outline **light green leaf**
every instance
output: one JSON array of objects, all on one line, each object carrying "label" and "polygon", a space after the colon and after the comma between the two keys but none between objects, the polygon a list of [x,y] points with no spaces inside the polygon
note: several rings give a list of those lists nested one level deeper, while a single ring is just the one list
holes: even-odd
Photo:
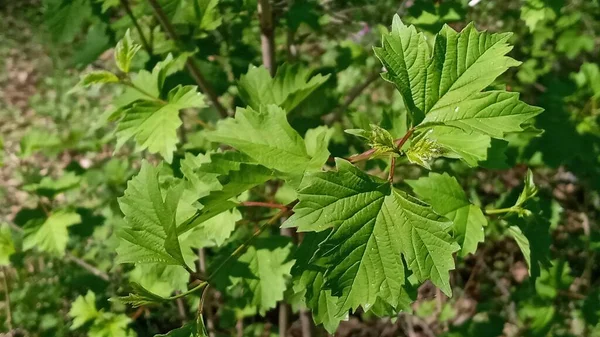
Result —
[{"label": "light green leaf", "polygon": [[521,7],[521,13],[520,11],[521,20],[525,21],[525,23],[529,29],[530,32],[534,32],[536,29],[539,23],[556,19],[556,14],[551,6],[547,6],[544,0],[525,0]]},{"label": "light green leaf", "polygon": [[[219,122],[215,131],[207,132],[207,138],[212,141],[227,144],[248,155],[261,165],[295,176],[302,175],[305,170],[319,170],[327,159],[324,155],[326,150],[317,150],[311,145],[311,151],[316,155],[312,158],[308,153],[307,146],[304,140],[288,123],[285,111],[274,105],[261,106],[259,112],[250,108],[246,109],[239,108],[236,113],[235,119],[227,119]],[[325,142],[321,142],[322,147],[326,147]]]},{"label": "light green leaf", "polygon": [[241,76],[238,85],[241,98],[254,110],[260,110],[261,105],[268,105],[273,104],[279,106],[288,113],[290,112],[315,90],[321,85],[327,81],[329,75],[323,76],[319,74],[311,77],[311,71],[298,65],[290,65],[284,64],[278,68],[277,72],[274,78],[271,77],[268,71],[264,66],[258,67],[250,67],[247,73]]},{"label": "light green leaf", "polygon": [[12,235],[10,228],[8,224],[2,223],[0,226],[0,266],[6,266],[10,264],[10,257],[15,251]]},{"label": "light green leaf", "polygon": [[135,332],[127,327],[131,323],[131,319],[127,315],[123,314],[108,313],[102,312],[100,316],[93,324],[88,333],[88,337],[135,337],[137,336]]},{"label": "light green leaf", "polygon": [[283,299],[283,294],[286,289],[287,278],[290,277],[290,271],[294,262],[291,258],[292,245],[288,237],[275,236],[277,237],[262,237],[254,240],[244,253],[235,261],[230,260],[215,277],[215,284],[223,290],[231,289],[231,287],[238,285],[242,287],[245,301],[247,305],[256,306],[261,314],[275,307],[277,302]]},{"label": "light green leaf", "polygon": [[133,282],[138,284],[149,291],[159,296],[168,297],[175,291],[186,291],[189,278],[189,274],[183,267],[174,265],[165,265],[157,263],[144,263],[142,264],[137,264],[134,269],[130,272],[129,277],[130,282]]},{"label": "light green leaf", "polygon": [[488,223],[480,208],[470,203],[464,191],[455,178],[446,173],[440,174],[431,172],[428,177],[423,177],[417,180],[410,180],[406,182],[411,186],[418,197],[430,204],[435,212],[444,216],[453,221],[453,235],[461,247],[460,255],[465,256],[476,251],[478,243],[484,241],[484,227]]},{"label": "light green leaf", "polygon": [[57,195],[64,192],[77,188],[80,184],[82,178],[71,172],[69,172],[56,179],[48,176],[41,179],[40,183],[29,184],[24,186],[23,189],[29,192],[33,192],[41,196],[45,196],[51,199]]},{"label": "light green leaf", "polygon": [[405,277],[402,255],[417,278],[422,281],[429,279],[446,293],[451,294],[448,270],[455,268],[452,253],[459,249],[445,230],[450,226],[447,220],[437,215],[426,205],[400,191],[393,190],[389,182],[366,174],[348,162],[338,158],[336,172],[317,173],[307,176],[299,193],[299,202],[294,209],[295,214],[284,223],[284,227],[298,227],[298,231],[320,231],[333,227],[331,235],[320,246],[314,258],[321,257],[326,261],[325,289],[331,289],[334,296],[340,297],[342,310],[355,309],[360,305],[368,309],[380,297],[395,307],[402,291]]},{"label": "light green leaf", "polygon": [[532,170],[528,168],[524,183],[524,187],[515,204],[515,206],[520,207],[527,201],[536,196],[538,192],[538,189],[534,182]]},{"label": "light green leaf", "polygon": [[130,34],[130,30],[128,29],[125,34],[123,38],[116,44],[114,55],[116,64],[119,69],[125,73],[129,73],[131,62],[134,57],[141,47],[141,45],[134,43],[132,39]]},{"label": "light green leaf", "polygon": [[154,100],[138,100],[128,105],[122,110],[123,116],[119,122],[117,128],[117,148],[121,147],[126,141],[133,137],[137,144],[136,150],[141,151],[147,149],[152,153],[159,153],[169,164],[172,160],[174,151],[178,142],[177,131],[182,123],[179,117],[179,111],[188,108],[200,108],[205,106],[203,95],[197,92],[196,86],[177,86],[170,91],[166,103]]},{"label": "light green leaf", "polygon": [[195,248],[214,247],[219,247],[228,239],[235,228],[236,222],[242,219],[241,213],[236,209],[232,209],[221,213],[203,222],[187,234],[186,238],[182,238],[182,245]]},{"label": "light green leaf", "polygon": [[119,78],[111,72],[103,70],[98,70],[85,74],[81,80],[80,85],[86,87],[95,84],[99,84],[112,83],[119,82]]},{"label": "light green leaf", "polygon": [[528,105],[519,100],[519,93],[499,91],[488,91],[471,96],[468,100],[454,102],[453,105],[448,105],[432,110],[428,113],[423,121],[423,126],[428,125],[442,124],[457,127],[469,132],[476,132],[488,135],[495,138],[503,138],[506,133],[523,131],[522,124],[543,111],[544,109]]},{"label": "light green leaf", "polygon": [[77,224],[81,222],[81,216],[76,213],[64,210],[59,210],[53,212],[47,219],[35,219],[28,222],[24,229],[23,250],[28,250],[33,248],[61,257],[64,255],[68,240],[68,227]]},{"label": "light green leaf", "polygon": [[98,317],[99,313],[96,307],[96,297],[94,293],[89,289],[86,295],[77,297],[75,301],[73,302],[70,310],[68,314],[73,319],[73,323],[71,327],[72,330],[76,329],[82,326],[86,323],[94,320]]},{"label": "light green leaf", "polygon": [[183,185],[179,184],[166,191],[164,199],[158,181],[159,169],[144,161],[139,174],[129,181],[123,197],[119,198],[119,203],[128,226],[121,228],[118,234],[122,241],[117,249],[117,263],[160,263],[166,265],[178,265],[187,267],[181,251],[175,222],[177,206],[183,191]]},{"label": "light green leaf", "polygon": [[450,158],[460,158],[470,166],[474,167],[478,165],[478,162],[486,160],[488,151],[491,145],[491,137],[475,132],[469,133],[455,127],[437,126],[428,131],[425,138],[432,140],[437,144],[441,146],[445,149],[443,156]]},{"label": "light green leaf", "polygon": [[257,164],[249,157],[239,152],[211,153],[209,159],[205,158],[193,160],[188,159],[182,169],[188,181],[192,184],[195,194],[198,198],[195,206],[198,210],[193,216],[179,225],[178,232],[182,234],[219,214],[239,205],[233,198],[246,191],[275,177],[275,172],[261,165]]}]

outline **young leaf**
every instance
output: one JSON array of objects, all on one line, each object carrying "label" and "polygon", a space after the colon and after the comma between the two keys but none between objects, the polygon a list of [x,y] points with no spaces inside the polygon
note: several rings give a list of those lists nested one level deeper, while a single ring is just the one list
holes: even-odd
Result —
[{"label": "young leaf", "polygon": [[515,206],[520,207],[526,202],[537,195],[538,189],[533,179],[533,174],[530,168],[529,170],[528,168],[524,183],[524,187],[515,204]]},{"label": "young leaf", "polygon": [[274,104],[280,107],[285,111],[289,113],[322,84],[326,82],[330,75],[323,76],[320,74],[310,77],[311,71],[298,65],[290,65],[284,64],[278,68],[276,75],[273,79],[265,67],[250,67],[247,73],[241,76],[238,84],[241,98],[254,110],[260,110],[261,106]]},{"label": "young leaf", "polygon": [[138,175],[128,182],[128,186],[123,197],[118,200],[128,226],[123,228],[118,232],[121,242],[117,250],[118,255],[117,262],[122,263],[147,263],[156,262],[167,265],[180,265],[187,268],[180,247],[176,225],[176,210],[183,191],[183,185],[179,184],[166,191],[164,199],[158,181],[159,169],[144,161]]},{"label": "young leaf", "polygon": [[207,137],[212,141],[227,144],[246,154],[262,165],[293,176],[302,175],[305,170],[319,170],[328,158],[329,154],[326,150],[327,144],[322,142],[321,147],[326,148],[320,151],[314,151],[315,156],[311,157],[308,153],[307,146],[304,140],[288,123],[285,111],[274,105],[263,106],[257,111],[250,108],[246,109],[239,108],[236,113],[235,119],[228,119],[219,122],[216,130],[207,133]]},{"label": "young leaf", "polygon": [[131,292],[126,296],[121,296],[114,298],[110,299],[121,303],[131,305],[133,308],[143,306],[160,303],[169,300],[167,299],[155,294],[135,282],[131,282],[130,285],[132,288],[133,292]]},{"label": "young leaf", "polygon": [[86,295],[77,297],[75,301],[73,302],[70,310],[68,314],[73,319],[73,323],[71,327],[72,330],[76,329],[82,326],[86,323],[94,320],[98,317],[99,313],[96,307],[96,298],[95,293],[90,290],[89,289]]},{"label": "young leaf", "polygon": [[461,159],[470,166],[475,167],[478,163],[487,159],[488,150],[491,146],[492,139],[489,136],[474,132],[469,133],[455,127],[435,126],[428,131],[424,137],[433,141],[440,146],[444,148],[443,155],[444,157]]},{"label": "young leaf", "polygon": [[320,246],[316,255],[327,260],[325,289],[331,289],[333,295],[341,297],[343,311],[361,305],[367,308],[375,303],[377,296],[381,297],[394,306],[402,291],[405,275],[401,255],[406,259],[408,266],[420,281],[429,279],[446,293],[451,294],[448,271],[454,268],[453,254],[459,247],[446,232],[451,223],[437,215],[426,205],[400,191],[394,190],[387,181],[368,175],[346,161],[337,158],[337,172],[317,173],[307,176],[299,193],[299,202],[294,209],[295,214],[284,223],[284,227],[298,227],[298,231],[320,231],[334,226],[330,236]]},{"label": "young leaf", "polygon": [[114,54],[116,63],[119,69],[125,73],[129,73],[131,62],[134,57],[141,47],[141,45],[134,43],[132,39],[130,34],[130,30],[128,29],[125,34],[123,38],[117,43]]},{"label": "young leaf", "polygon": [[81,79],[80,84],[85,87],[90,86],[94,84],[99,84],[112,83],[119,82],[119,78],[111,72],[103,70],[99,70],[88,73]]},{"label": "young leaf", "polygon": [[47,219],[34,219],[27,223],[24,230],[23,246],[23,250],[28,250],[34,248],[61,257],[64,255],[68,240],[68,227],[77,224],[81,222],[81,216],[73,212],[62,210],[54,211]]},{"label": "young leaf", "polygon": [[471,204],[457,180],[446,173],[440,174],[431,172],[428,177],[423,177],[417,180],[406,181],[413,189],[417,196],[429,203],[436,213],[443,215],[453,221],[453,229],[454,237],[461,247],[460,255],[465,256],[476,251],[478,243],[484,241],[484,229],[483,227],[487,225],[487,221],[480,208]]},{"label": "young leaf", "polygon": [[141,151],[147,149],[152,153],[159,153],[169,164],[172,160],[173,156],[178,141],[177,130],[182,123],[179,117],[179,111],[188,108],[200,108],[205,106],[203,95],[197,92],[196,86],[180,86],[174,88],[169,92],[167,101],[163,102],[156,100],[137,100],[122,109],[123,118],[119,121],[117,128],[117,148],[121,147],[126,141],[133,137],[136,141],[137,145],[136,150]]}]

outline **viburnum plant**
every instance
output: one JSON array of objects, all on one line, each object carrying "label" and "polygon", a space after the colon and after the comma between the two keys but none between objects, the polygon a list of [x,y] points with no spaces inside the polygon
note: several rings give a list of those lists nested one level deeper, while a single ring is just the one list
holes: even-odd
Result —
[{"label": "viburnum plant", "polygon": [[[265,67],[251,68],[238,82],[239,94],[248,106],[236,108],[235,116],[219,121],[215,126],[205,125],[205,137],[220,148],[197,156],[187,152],[175,166],[173,153],[177,150],[180,110],[205,106],[204,96],[193,86],[179,86],[163,94],[164,79],[184,66],[187,55],[169,56],[151,70],[131,74],[130,65],[140,47],[126,34],[116,47],[115,56],[120,74],[103,71],[89,73],[82,81],[84,85],[112,83],[127,87],[110,119],[116,122],[118,147],[133,138],[137,150],[158,154],[167,162],[154,165],[146,160],[119,200],[127,225],[119,229],[118,262],[162,268],[165,279],[189,281],[188,290],[171,296],[161,296],[135,283],[130,294],[117,300],[136,306],[155,304],[201,293],[197,320],[167,334],[171,336],[206,336],[203,311],[205,295],[213,288],[223,293],[224,301],[263,315],[284,299],[301,298],[316,322],[332,333],[347,315],[360,309],[381,316],[395,316],[402,311],[409,311],[419,286],[429,280],[447,296],[453,295],[449,273],[455,268],[455,259],[474,253],[483,239],[487,216],[507,215],[508,228],[526,257],[532,277],[539,275],[541,260],[531,253],[532,237],[549,229],[540,223],[535,197],[537,191],[530,172],[517,203],[512,208],[485,210],[471,202],[456,179],[447,173],[436,173],[403,183],[395,173],[396,166],[416,164],[429,170],[434,160],[441,157],[458,159],[475,168],[487,160],[494,141],[522,131],[539,132],[530,123],[543,110],[520,101],[519,94],[499,88],[496,78],[519,63],[508,56],[510,33],[498,34],[478,31],[471,23],[459,33],[445,25],[432,41],[396,16],[390,29],[374,52],[384,66],[382,78],[396,86],[407,110],[406,120],[346,131],[364,139],[371,149],[347,158],[330,158],[328,147],[332,132],[326,125],[310,130],[303,137],[289,123],[286,115],[328,79],[323,75],[310,76],[310,71],[298,66],[281,66],[273,77]],[[248,191],[257,187],[274,193],[285,189],[287,204],[248,199]],[[384,176],[363,169],[363,162],[382,158],[387,164]],[[254,206],[273,208],[268,218],[255,219],[247,209]],[[209,266],[198,252],[209,248],[211,257]]]}]

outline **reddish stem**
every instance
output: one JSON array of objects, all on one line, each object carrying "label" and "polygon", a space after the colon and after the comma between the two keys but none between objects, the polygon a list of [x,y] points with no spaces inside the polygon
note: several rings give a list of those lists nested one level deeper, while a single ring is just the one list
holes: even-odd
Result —
[{"label": "reddish stem", "polygon": [[287,206],[280,204],[268,202],[245,201],[245,202],[240,203],[240,206],[249,207],[260,207],[275,208],[283,210],[287,210]]},{"label": "reddish stem", "polygon": [[396,158],[393,154],[391,157],[389,172],[388,178],[389,182],[393,184],[394,174],[395,172]]},{"label": "reddish stem", "polygon": [[407,131],[407,132],[402,138],[396,141],[396,145],[399,151],[402,147],[410,137],[415,129],[412,128]]}]

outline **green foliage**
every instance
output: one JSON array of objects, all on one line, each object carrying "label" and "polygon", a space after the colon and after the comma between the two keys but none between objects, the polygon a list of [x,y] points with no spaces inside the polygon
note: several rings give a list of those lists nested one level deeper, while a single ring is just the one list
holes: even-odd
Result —
[{"label": "green foliage", "polygon": [[450,176],[446,173],[442,174],[430,173],[428,177],[423,177],[417,180],[407,182],[418,196],[430,204],[437,213],[445,216],[453,222],[453,235],[461,247],[460,255],[465,256],[476,251],[478,243],[483,242],[484,238],[484,228],[488,223],[480,208],[472,204],[468,199],[463,190],[455,178]]},{"label": "green foliage", "polygon": [[[7,73],[0,78],[7,107],[0,108],[2,162],[0,194],[9,204],[0,215],[0,260],[6,311],[13,319],[0,320],[4,332],[37,336],[277,336],[277,329],[293,336],[310,327],[314,336],[333,334],[476,336],[599,336],[600,297],[597,291],[597,226],[600,147],[599,70],[596,60],[600,6],[596,1],[566,2],[549,0],[403,2],[400,7],[394,1],[239,1],[193,0],[123,1],[109,0],[43,0],[43,19],[33,11],[28,19],[45,21],[44,30],[29,23],[18,27],[8,14],[0,54]],[[73,67],[87,68],[78,85]],[[48,51],[50,61],[35,54]],[[37,48],[20,47],[33,41]]]},{"label": "green foliage", "polygon": [[82,219],[79,214],[66,210],[57,210],[51,214],[46,218],[37,218],[28,222],[24,230],[23,245],[23,250],[36,249],[60,257],[64,256],[69,236],[68,227],[80,223]]}]

